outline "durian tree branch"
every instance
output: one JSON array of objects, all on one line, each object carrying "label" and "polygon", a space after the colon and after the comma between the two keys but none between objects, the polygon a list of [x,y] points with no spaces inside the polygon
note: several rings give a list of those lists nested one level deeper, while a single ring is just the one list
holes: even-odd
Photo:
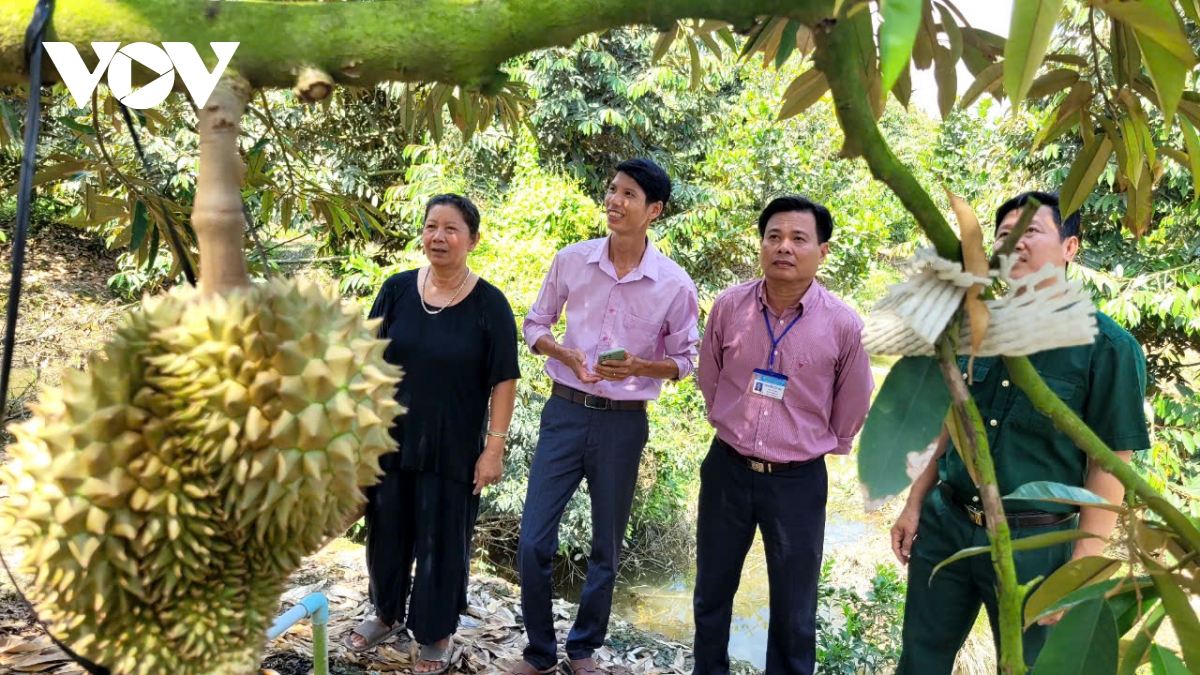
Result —
[{"label": "durian tree branch", "polygon": [[828,23],[814,31],[817,47],[814,53],[815,64],[825,76],[833,96],[836,113],[844,133],[846,146],[850,155],[864,157],[873,176],[886,184],[901,201],[934,245],[941,257],[951,260],[961,260],[961,244],[942,212],[912,173],[892,152],[876,123],[868,97],[868,91],[862,80],[863,65],[861,51],[851,30]]},{"label": "durian tree branch", "polygon": [[[231,64],[253,87],[292,87],[306,67],[327,72],[337,84],[368,85],[384,81],[435,81],[491,90],[503,81],[497,70],[505,60],[536,49],[569,44],[584,34],[637,23],[666,29],[682,18],[701,18],[728,21],[736,28],[748,28],[761,15],[781,15],[811,25],[832,14],[833,0],[472,0],[389,0],[377,2],[216,2],[212,0],[57,0],[47,40],[72,42],[92,65],[91,41],[162,43],[171,40],[192,43],[207,61],[213,57],[207,42],[240,42]],[[27,80],[22,43],[36,0],[7,0],[0,4],[0,86]],[[134,67],[135,86],[158,76]],[[43,73],[50,81],[59,77],[47,57]]]},{"label": "durian tree branch", "polygon": [[[992,564],[997,578],[1001,651],[1000,657],[1000,671],[1006,675],[1023,675],[1026,671],[1023,653],[1021,609],[1026,590],[1017,579],[1012,550],[1012,537],[1005,515],[994,464],[980,412],[961,376],[957,363],[955,349],[947,331],[939,338],[937,346],[939,364],[952,398],[952,414],[956,415],[962,438],[968,447],[963,457],[964,462],[973,462],[979,479],[979,490],[986,516],[985,525],[989,536]],[[958,321],[951,323],[957,333]]]},{"label": "durian tree branch", "polygon": [[1128,492],[1132,493],[1165,521],[1169,527],[1183,538],[1182,544],[1189,552],[1200,554],[1200,529],[1184,514],[1179,511],[1148,483],[1127,463],[1119,457],[1076,415],[1074,411],[1049,388],[1026,357],[1005,357],[1005,362],[1013,383],[1020,387],[1038,410],[1052,418],[1056,427],[1073,440],[1080,449],[1088,455],[1089,459],[1119,480]]}]

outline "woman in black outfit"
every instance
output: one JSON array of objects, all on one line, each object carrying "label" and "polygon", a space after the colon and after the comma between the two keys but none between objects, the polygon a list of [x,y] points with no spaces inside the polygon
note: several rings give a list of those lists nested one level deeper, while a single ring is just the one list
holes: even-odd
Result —
[{"label": "woman in black outfit", "polygon": [[422,242],[430,266],[394,275],[385,282],[369,315],[382,320],[378,336],[391,340],[384,357],[405,371],[395,396],[408,411],[397,418],[391,430],[400,450],[380,459],[384,472],[381,482],[367,491],[367,555],[371,599],[378,615],[363,621],[343,643],[355,652],[368,649],[404,630],[408,598],[407,625],[422,648],[413,672],[428,675],[444,672],[449,667],[450,641],[465,603],[473,531],[482,488],[500,481],[507,432],[512,414],[519,371],[516,323],[505,294],[469,270],[466,258],[479,242],[479,213],[465,197],[450,194],[436,196],[427,203]]}]

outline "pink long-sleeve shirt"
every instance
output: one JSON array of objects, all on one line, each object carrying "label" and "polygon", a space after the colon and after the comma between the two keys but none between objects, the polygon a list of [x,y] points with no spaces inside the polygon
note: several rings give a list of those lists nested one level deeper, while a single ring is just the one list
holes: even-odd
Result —
[{"label": "pink long-sleeve shirt", "polygon": [[[678,366],[678,379],[683,380],[694,370],[699,339],[697,294],[694,284],[682,268],[654,248],[649,242],[640,264],[620,280],[608,253],[608,237],[576,243],[556,253],[538,296],[523,322],[524,339],[534,353],[538,353],[535,345],[558,321],[565,303],[567,326],[561,344],[566,348],[583,350],[589,366],[594,366],[599,352],[622,347],[638,358],[654,361],[670,358]],[[555,359],[548,359],[544,370],[553,381],[595,395],[617,400],[654,400],[661,389],[661,380],[647,377],[633,377],[617,382],[603,381],[592,384],[582,383],[570,368]]]},{"label": "pink long-sleeve shirt", "polygon": [[[762,278],[727,289],[714,301],[701,347],[698,381],[708,412],[708,418],[720,438],[741,454],[770,462],[806,461],[827,454],[848,454],[867,414],[874,385],[869,359],[861,344],[862,321],[851,308],[814,281],[797,306],[778,316],[766,303]],[[767,369],[772,345],[764,318],[764,309],[777,339],[799,313],[800,318],[780,341],[772,370],[789,377],[782,401],[751,392],[755,369]]]}]

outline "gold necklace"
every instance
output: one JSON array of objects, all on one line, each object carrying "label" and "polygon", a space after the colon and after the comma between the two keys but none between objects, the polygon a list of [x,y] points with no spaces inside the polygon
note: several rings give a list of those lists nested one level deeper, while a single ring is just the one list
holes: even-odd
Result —
[{"label": "gold necklace", "polygon": [[471,275],[471,272],[468,266],[467,272],[463,280],[447,303],[435,311],[429,309],[424,299],[426,294],[427,283],[432,273],[432,268],[429,269],[421,285],[421,291],[419,294],[422,307],[427,314],[431,315],[435,315],[440,313],[453,304],[459,294],[465,286]]}]

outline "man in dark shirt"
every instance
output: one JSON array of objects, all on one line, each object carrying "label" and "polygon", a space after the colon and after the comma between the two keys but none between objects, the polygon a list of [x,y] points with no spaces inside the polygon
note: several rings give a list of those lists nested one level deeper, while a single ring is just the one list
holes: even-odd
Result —
[{"label": "man in dark shirt", "polygon": [[[963,548],[989,545],[979,494],[962,460],[944,431],[938,446],[938,457],[914,483],[905,507],[891,533],[896,557],[909,568],[899,675],[950,675],[957,654],[974,624],[982,602],[987,609],[994,636],[998,636],[996,581],[990,557],[977,556],[946,565],[930,583],[932,568]],[[984,420],[1002,496],[1031,481],[1050,481],[1087,489],[1114,504],[1123,501],[1124,488],[1112,475],[1089,462],[1087,456],[1011,382],[1001,357],[975,358],[971,393]],[[1099,332],[1093,344],[1048,350],[1029,357],[1050,388],[1126,462],[1133,451],[1150,447],[1144,404],[1146,380],[1145,356],[1135,339],[1106,315],[1097,312]],[[1103,509],[1084,507],[1077,515],[1071,505],[1009,501],[1004,504],[1013,539],[1078,527],[1101,537],[1013,553],[1019,584],[1040,576],[1047,577],[1070,560],[1100,554],[1117,516]],[[1018,258],[1011,273],[1015,279],[1051,265],[1065,268],[1079,250],[1079,215],[1062,220],[1056,195],[1035,192],[1019,195],[1002,205],[996,215],[996,246],[1003,244],[1032,195],[1042,204],[1014,250]],[[1036,661],[1054,618],[1028,628],[1024,634],[1024,658],[1030,666]],[[967,358],[959,360],[966,380]]]}]

